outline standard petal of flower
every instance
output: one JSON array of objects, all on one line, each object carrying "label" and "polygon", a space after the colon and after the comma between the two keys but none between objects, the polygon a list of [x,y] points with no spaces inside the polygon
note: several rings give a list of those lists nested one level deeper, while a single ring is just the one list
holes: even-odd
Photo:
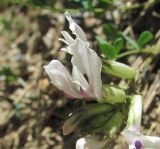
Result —
[{"label": "standard petal of flower", "polygon": [[104,140],[99,140],[98,137],[94,136],[87,136],[83,138],[79,138],[81,139],[77,140],[76,145],[76,149],[102,149],[106,143],[106,141]]},{"label": "standard petal of flower", "polygon": [[94,91],[96,97],[99,98],[101,95],[102,82],[101,78],[101,74],[102,64],[100,59],[96,53],[96,52],[90,49],[89,60],[90,58],[90,69],[92,80],[93,87]]},{"label": "standard petal of flower", "polygon": [[71,61],[72,63],[72,65],[76,65],[78,69],[83,75],[86,74],[90,82],[91,77],[90,70],[90,66],[91,68],[89,61],[89,52],[87,48],[87,44],[81,40],[80,39],[76,39],[74,44],[72,45],[71,46],[72,50],[73,48],[73,56]]},{"label": "standard petal of flower", "polygon": [[65,12],[65,16],[67,19],[69,23],[69,27],[73,34],[74,34],[82,40],[86,42],[87,42],[87,40],[86,36],[84,32],[79,25],[76,24],[73,20],[68,12]]},{"label": "standard petal of flower", "polygon": [[77,98],[81,98],[80,94],[78,93],[73,84],[72,78],[71,77],[68,71],[60,61],[56,60],[52,60],[48,65],[44,66],[45,69],[50,78],[52,83],[58,88],[63,91],[70,96]]},{"label": "standard petal of flower", "polygon": [[102,83],[101,78],[101,70],[102,64],[100,59],[96,53],[96,52],[91,49],[89,49],[87,44],[79,39],[76,39],[74,44],[70,47],[73,49],[77,49],[75,50],[73,50],[72,64],[77,66],[78,70],[84,75],[85,74],[87,75],[90,86],[90,94],[92,94],[92,96],[99,98],[101,94]]}]

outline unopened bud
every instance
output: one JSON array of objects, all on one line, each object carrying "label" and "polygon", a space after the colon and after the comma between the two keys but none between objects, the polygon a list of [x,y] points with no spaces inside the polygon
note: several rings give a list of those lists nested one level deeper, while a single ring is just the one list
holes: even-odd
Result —
[{"label": "unopened bud", "polygon": [[119,86],[111,85],[104,85],[103,88],[103,94],[101,98],[97,100],[102,103],[108,102],[113,104],[114,103],[120,103],[124,102],[126,98],[125,91],[118,87]]},{"label": "unopened bud", "polygon": [[82,124],[80,129],[81,133],[87,133],[85,132],[89,133],[93,133],[93,130],[103,125],[109,118],[110,114],[109,113],[105,114],[107,113],[103,114],[100,114],[89,119],[88,119]]},{"label": "unopened bud", "polygon": [[93,132],[98,133],[105,133],[109,135],[111,137],[119,130],[122,124],[123,120],[123,116],[122,112],[118,111],[112,115],[106,122],[107,123],[105,123],[100,127]]},{"label": "unopened bud", "polygon": [[70,116],[65,122],[63,126],[63,134],[66,135],[72,133],[73,131],[77,129],[77,127],[81,127],[79,126],[85,121],[91,118],[91,117],[95,117],[97,115],[101,114],[106,113],[112,110],[113,107],[111,105],[103,104],[95,103],[97,104],[89,104],[82,107],[81,107],[71,114]]},{"label": "unopened bud", "polygon": [[107,59],[106,64],[104,67],[104,71],[109,74],[117,77],[128,79],[134,79],[135,75],[136,74],[134,69],[125,64],[120,63],[115,61],[108,60]]}]

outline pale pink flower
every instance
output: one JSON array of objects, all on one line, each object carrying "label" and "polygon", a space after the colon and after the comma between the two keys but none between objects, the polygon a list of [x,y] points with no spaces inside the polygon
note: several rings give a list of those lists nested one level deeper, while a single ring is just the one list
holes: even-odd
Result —
[{"label": "pale pink flower", "polygon": [[64,37],[64,39],[60,38],[59,40],[60,40],[67,44],[67,47],[60,49],[67,52],[72,55],[72,57],[71,62],[73,67],[72,70],[72,76],[66,68],[60,61],[56,60],[52,60],[48,65],[44,66],[45,69],[50,78],[52,83],[58,88],[63,91],[68,97],[75,98],[99,98],[101,95],[101,89],[102,85],[101,76],[101,72],[102,64],[100,59],[94,50],[90,49],[84,31],[73,21],[69,13],[65,12],[66,17],[69,22],[69,27],[72,32],[76,37],[74,40],[65,30],[61,32]]},{"label": "pale pink flower", "polygon": [[141,117],[142,113],[142,97],[139,95],[135,95],[132,100],[131,102],[131,106],[129,111],[128,125],[127,127],[121,134],[125,136],[127,140],[128,146],[129,144],[129,149],[160,149],[160,139],[159,137],[149,136],[142,135],[140,132]]}]

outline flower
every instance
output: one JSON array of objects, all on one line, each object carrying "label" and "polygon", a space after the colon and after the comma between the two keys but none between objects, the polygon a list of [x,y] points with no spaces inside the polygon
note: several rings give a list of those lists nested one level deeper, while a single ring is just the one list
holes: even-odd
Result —
[{"label": "flower", "polygon": [[65,11],[65,16],[69,22],[69,27],[72,32],[76,37],[74,40],[65,30],[61,32],[64,38],[64,39],[60,38],[59,40],[60,40],[67,44],[67,47],[60,49],[72,55],[72,57],[71,62],[73,67],[72,70],[72,76],[66,68],[60,61],[56,60],[52,60],[48,65],[44,66],[44,67],[50,78],[52,83],[59,89],[64,91],[67,96],[74,98],[89,98],[87,97],[94,98],[92,97],[99,98],[101,95],[101,89],[102,85],[101,76],[101,70],[102,64],[100,59],[94,50],[90,49],[84,31],[73,21],[69,13]]},{"label": "flower", "polygon": [[139,132],[135,132],[134,130],[130,129],[126,130],[125,129],[122,133],[122,135],[123,135],[128,139],[127,141],[129,145],[129,149],[159,149],[160,147],[160,139],[159,137],[151,136],[147,136],[143,135]]},{"label": "flower", "polygon": [[83,138],[79,138],[81,139],[77,140],[76,145],[76,149],[101,149],[105,146],[106,142],[105,140],[99,140],[99,138],[97,136],[93,135],[94,136],[89,135]]},{"label": "flower", "polygon": [[129,113],[127,124],[128,124],[127,128],[120,134],[124,135],[127,139],[127,142],[129,146],[129,149],[159,149],[160,147],[160,139],[159,137],[149,136],[142,135],[140,132],[140,127],[142,111],[142,97],[139,95],[134,95],[133,99],[132,99],[130,108]]}]

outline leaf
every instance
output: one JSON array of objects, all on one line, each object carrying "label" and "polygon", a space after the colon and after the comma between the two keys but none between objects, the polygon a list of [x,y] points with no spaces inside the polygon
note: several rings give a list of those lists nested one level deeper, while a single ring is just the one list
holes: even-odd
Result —
[{"label": "leaf", "polygon": [[110,24],[107,24],[103,25],[103,30],[107,37],[107,39],[112,41],[116,39],[117,35],[117,31],[118,32],[114,25]]},{"label": "leaf", "polygon": [[120,34],[127,42],[133,49],[139,49],[139,46],[136,41],[127,35],[126,35],[122,32],[120,32]]},{"label": "leaf", "polygon": [[92,0],[84,0],[86,1],[81,1],[82,4],[84,8],[90,11],[94,10],[93,9],[93,5]]},{"label": "leaf", "polygon": [[96,38],[99,43],[99,46],[102,53],[109,59],[114,59],[116,57],[117,53],[115,47],[111,45],[106,41],[101,38],[102,37],[97,36]]},{"label": "leaf", "polygon": [[138,44],[140,48],[141,48],[151,41],[153,38],[153,34],[152,33],[148,31],[145,31],[141,33],[138,39]]},{"label": "leaf", "polygon": [[123,38],[119,37],[113,42],[113,45],[116,49],[117,55],[121,49],[122,49],[124,45],[124,41]]}]

